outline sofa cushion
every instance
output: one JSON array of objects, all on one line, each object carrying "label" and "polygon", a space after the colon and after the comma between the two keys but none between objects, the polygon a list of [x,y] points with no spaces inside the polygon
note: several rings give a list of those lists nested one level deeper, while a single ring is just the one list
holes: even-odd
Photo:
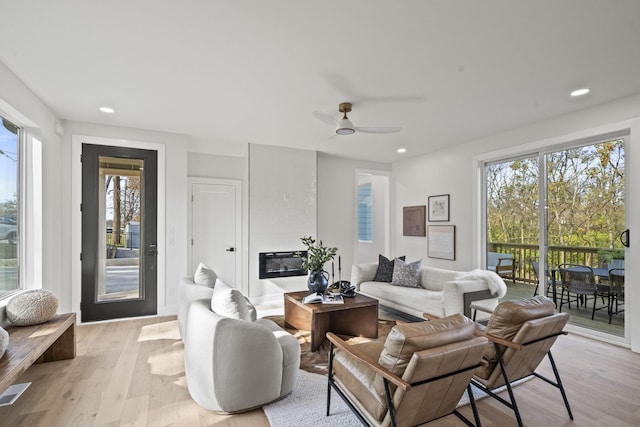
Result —
[{"label": "sofa cushion", "polygon": [[[378,266],[374,280],[380,282],[386,282],[388,283],[392,281],[393,274],[394,268],[394,260],[389,260],[384,256],[380,254],[379,257]],[[398,259],[405,260],[405,255],[397,258]]]},{"label": "sofa cushion", "polygon": [[[407,323],[394,326],[387,337],[382,351],[379,357],[378,363],[398,376],[402,377],[412,356],[416,352],[472,338],[475,330],[475,323],[461,314],[458,314],[431,321]],[[375,385],[377,393],[383,391],[383,381],[376,381]]]},{"label": "sofa cushion", "polygon": [[223,316],[252,322],[256,320],[256,311],[254,306],[240,291],[227,285],[217,278],[211,300],[211,310],[220,315]]},{"label": "sofa cushion", "polygon": [[207,286],[213,288],[215,285],[217,278],[216,273],[208,266],[202,262],[200,262],[194,274],[194,279],[193,279],[196,284]]},{"label": "sofa cushion", "polygon": [[44,289],[37,289],[35,290],[27,290],[15,296],[9,300],[6,306],[6,314],[9,321],[16,326],[29,326],[44,323],[52,319],[55,315],[57,311],[59,303],[57,296],[51,291]]},{"label": "sofa cushion", "polygon": [[411,263],[406,263],[397,257],[394,261],[393,277],[391,283],[393,285],[411,287],[419,287],[420,271],[422,263],[422,259]]},{"label": "sofa cushion", "polygon": [[[515,336],[525,321],[553,315],[555,310],[555,304],[545,296],[539,295],[533,298],[517,301],[505,301],[499,304],[493,312],[487,324],[485,331],[489,334],[507,340],[512,340]],[[493,343],[488,343],[484,354],[484,358],[491,362],[496,362],[497,360]]]}]

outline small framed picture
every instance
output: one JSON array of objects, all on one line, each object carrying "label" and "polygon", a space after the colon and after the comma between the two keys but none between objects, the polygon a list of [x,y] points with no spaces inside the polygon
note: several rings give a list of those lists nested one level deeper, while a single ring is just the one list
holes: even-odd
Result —
[{"label": "small framed picture", "polygon": [[455,225],[430,225],[428,228],[428,236],[427,243],[428,241],[427,255],[431,258],[437,258],[449,260],[455,260]]},{"label": "small framed picture", "polygon": [[450,198],[449,194],[444,195],[428,196],[428,222],[444,222],[449,221],[449,202]]},{"label": "small framed picture", "polygon": [[426,206],[422,205],[423,206],[415,206],[403,207],[403,236],[426,236],[426,225],[425,216]]}]

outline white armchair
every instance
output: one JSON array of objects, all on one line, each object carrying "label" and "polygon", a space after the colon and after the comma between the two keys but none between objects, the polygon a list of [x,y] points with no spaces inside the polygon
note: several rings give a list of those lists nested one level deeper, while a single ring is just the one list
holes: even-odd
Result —
[{"label": "white armchair", "polygon": [[186,335],[186,326],[189,307],[192,302],[201,299],[211,299],[214,289],[213,287],[197,284],[194,281],[192,277],[185,277],[181,279],[178,290],[178,310],[177,317],[180,334],[184,342]]},{"label": "white armchair", "polygon": [[262,318],[252,322],[222,316],[212,311],[210,299],[202,299],[190,303],[186,327],[185,354],[185,369],[188,389],[193,399],[200,405],[209,410],[222,413],[235,413],[248,411],[284,397],[292,391],[300,364],[300,346],[296,338],[280,328],[273,322]]}]

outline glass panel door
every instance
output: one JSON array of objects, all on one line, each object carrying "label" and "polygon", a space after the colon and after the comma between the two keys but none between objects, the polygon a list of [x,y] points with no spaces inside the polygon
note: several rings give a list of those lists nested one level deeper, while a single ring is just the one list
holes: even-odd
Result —
[{"label": "glass panel door", "polygon": [[82,322],[156,314],[157,309],[157,214],[157,151],[88,144],[82,144],[82,291],[81,314]]},{"label": "glass panel door", "polygon": [[[547,225],[548,257],[550,265],[556,267],[564,264],[581,265],[589,268],[603,293],[596,298],[591,295],[580,295],[567,283],[557,288],[558,305],[562,304],[562,310],[571,312],[571,323],[583,327],[624,337],[623,288],[614,295],[610,290],[611,284],[609,270],[616,267],[623,276],[624,268],[624,248],[620,237],[625,229],[624,198],[625,178],[625,163],[624,138],[546,153],[547,175]],[[618,306],[610,316],[611,302]],[[557,271],[554,279],[561,280]],[[596,311],[593,313],[594,301]]]},{"label": "glass panel door", "polygon": [[[486,255],[486,267],[504,277],[508,287],[507,299],[522,299],[543,293],[555,301],[558,308],[571,313],[571,324],[620,337],[625,337],[624,274],[624,232],[625,164],[624,137],[579,145],[486,164],[484,170],[485,187]],[[565,264],[582,265],[593,272],[595,282],[599,284],[597,294],[579,295],[561,280],[559,266]],[[505,268],[504,263],[509,264],[508,258],[513,258],[514,266]]]}]

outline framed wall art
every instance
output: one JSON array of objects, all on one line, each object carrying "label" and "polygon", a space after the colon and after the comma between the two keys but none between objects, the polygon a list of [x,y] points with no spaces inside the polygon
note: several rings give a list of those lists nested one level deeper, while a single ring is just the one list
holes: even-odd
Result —
[{"label": "framed wall art", "polygon": [[423,206],[415,206],[403,207],[403,236],[426,236],[426,222],[425,218],[426,214],[426,206],[422,205]]},{"label": "framed wall art", "polygon": [[449,221],[449,211],[450,213],[449,204],[450,196],[448,194],[444,195],[428,196],[428,222],[444,222]]},{"label": "framed wall art", "polygon": [[428,225],[428,236],[427,241],[428,245],[427,256],[431,258],[436,258],[450,260],[455,260],[455,225]]}]

